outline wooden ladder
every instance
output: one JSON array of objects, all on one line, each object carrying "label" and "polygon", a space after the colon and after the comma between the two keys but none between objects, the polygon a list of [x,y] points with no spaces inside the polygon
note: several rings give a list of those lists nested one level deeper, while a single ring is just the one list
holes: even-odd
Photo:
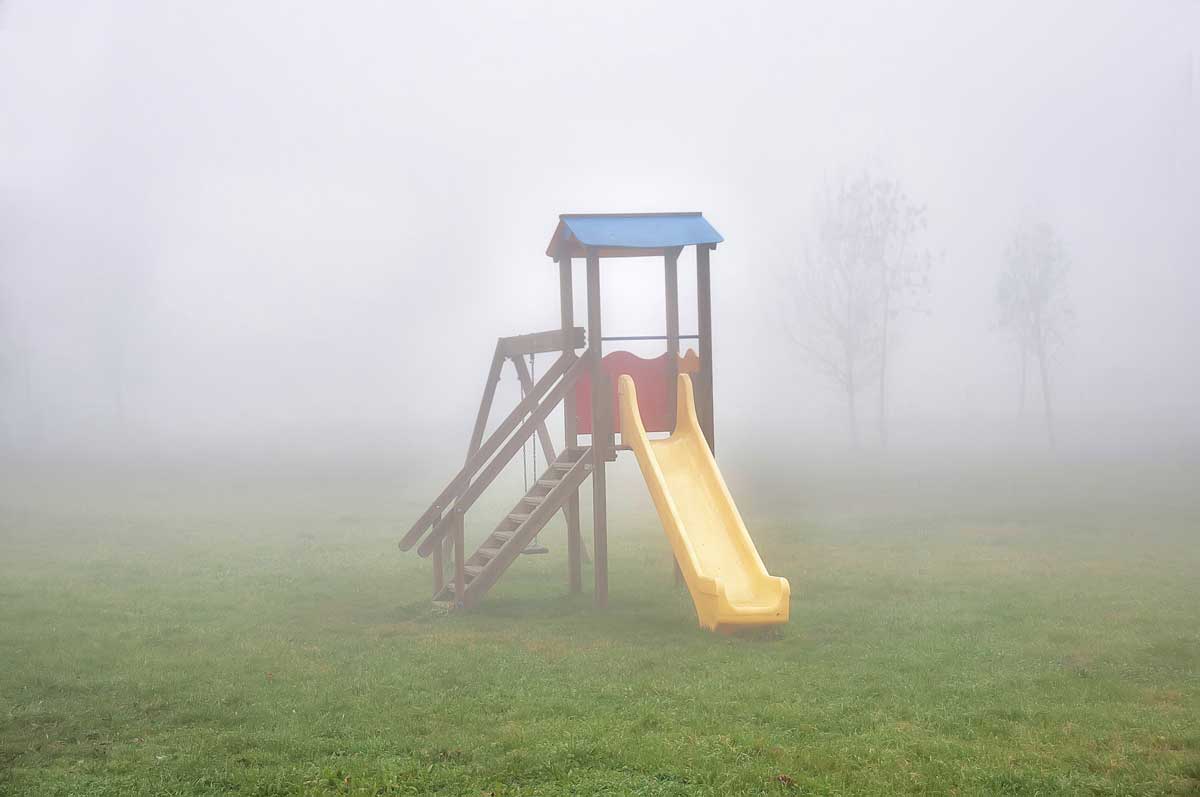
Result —
[{"label": "wooden ladder", "polygon": [[575,492],[591,471],[590,447],[566,450],[550,465],[529,490],[466,561],[464,573],[464,588],[460,593],[454,577],[433,597],[435,602],[468,606],[477,603],[498,580],[525,548]]}]

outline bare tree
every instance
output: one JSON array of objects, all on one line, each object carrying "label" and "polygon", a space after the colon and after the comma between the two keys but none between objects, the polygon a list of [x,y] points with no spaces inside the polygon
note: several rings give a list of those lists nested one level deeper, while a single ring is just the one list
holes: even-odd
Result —
[{"label": "bare tree", "polygon": [[1030,354],[1036,361],[1039,371],[1047,436],[1050,447],[1056,443],[1050,375],[1052,354],[1062,344],[1065,328],[1072,316],[1068,301],[1067,290],[1068,257],[1064,246],[1049,223],[1040,222],[1018,228],[1005,251],[1007,267],[999,276],[997,290],[1000,326],[1013,336],[1021,355],[1021,389],[1020,408],[1024,409],[1027,364]]},{"label": "bare tree", "polygon": [[862,190],[866,192],[866,214],[863,220],[863,234],[868,244],[868,256],[878,277],[878,305],[879,325],[878,420],[881,447],[888,446],[888,418],[887,411],[889,355],[895,342],[895,323],[902,313],[912,309],[929,288],[930,254],[920,243],[926,224],[925,209],[911,200],[897,180],[864,176]]},{"label": "bare tree", "polygon": [[890,350],[895,340],[895,319],[911,304],[909,300],[928,287],[929,254],[916,244],[925,224],[923,209],[911,202],[897,181],[863,173],[857,178],[826,185],[816,199],[816,234],[800,270],[784,275],[784,325],[818,371],[836,385],[845,399],[851,438],[856,447],[860,442],[857,398],[862,389],[874,383],[878,389],[880,444],[887,445],[887,393]]}]

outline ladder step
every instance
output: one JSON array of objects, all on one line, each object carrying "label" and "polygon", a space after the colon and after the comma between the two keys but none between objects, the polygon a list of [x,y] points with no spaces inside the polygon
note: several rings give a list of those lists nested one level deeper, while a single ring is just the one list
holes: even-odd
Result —
[{"label": "ladder step", "polygon": [[[561,485],[576,466],[581,466],[571,483],[579,483],[592,469],[590,448],[579,448],[564,452],[560,458],[549,465],[541,478],[536,480],[532,488],[504,518],[492,533],[472,555],[464,566],[465,588],[472,594],[487,590],[481,575],[485,569],[490,571],[486,581],[495,582],[506,568],[499,568],[496,560],[503,548],[519,534],[541,507],[545,507],[548,492]],[[433,600],[453,608],[461,602],[452,576]],[[531,539],[518,554],[544,554],[549,550]]]}]

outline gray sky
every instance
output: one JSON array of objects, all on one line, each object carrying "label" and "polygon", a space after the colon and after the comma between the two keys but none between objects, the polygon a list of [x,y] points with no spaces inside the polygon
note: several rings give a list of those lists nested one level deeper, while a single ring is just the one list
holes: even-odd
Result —
[{"label": "gray sky", "polygon": [[[896,426],[949,429],[1015,411],[1017,354],[995,328],[994,289],[1007,239],[1017,224],[1033,217],[1051,222],[1070,250],[1075,324],[1061,359],[1061,409],[1087,429],[1157,419],[1196,428],[1200,226],[1200,2],[971,4],[707,3],[502,4],[78,2],[6,0],[0,10],[0,375],[5,440],[15,445],[203,447],[235,442],[338,440],[461,451],[496,337],[555,326],[558,284],[544,248],[560,212],[702,210],[727,239],[714,258],[718,425],[748,440],[769,439],[778,428],[828,429],[841,424],[840,403],[773,323],[777,270],[795,266],[811,229],[813,193],[829,176],[866,167],[895,176],[928,208],[927,244],[937,255],[926,311],[904,323],[893,384]],[[649,260],[614,263],[604,276],[606,332],[657,333],[662,327],[661,268]],[[694,330],[694,277],[684,268],[684,331]]]}]

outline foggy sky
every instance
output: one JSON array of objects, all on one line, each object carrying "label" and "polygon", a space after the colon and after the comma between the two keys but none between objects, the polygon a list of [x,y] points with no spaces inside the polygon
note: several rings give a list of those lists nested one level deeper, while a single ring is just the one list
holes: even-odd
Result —
[{"label": "foggy sky", "polygon": [[[556,270],[544,252],[559,212],[701,210],[726,238],[713,257],[718,439],[768,440],[780,430],[842,430],[841,403],[774,322],[778,270],[797,266],[812,229],[812,199],[823,179],[865,168],[896,177],[927,210],[932,286],[924,311],[903,322],[893,381],[894,427],[955,434],[1016,413],[1017,352],[996,327],[995,282],[1009,235],[1024,220],[1048,220],[1069,249],[1074,324],[1059,358],[1057,400],[1077,439],[1160,422],[1197,430],[1200,252],[1200,3],[857,4],[713,3],[336,4],[308,2],[186,4],[9,0],[0,6],[0,438],[6,447],[178,449],[332,441],[409,450],[463,452],[495,338],[558,325]],[[662,266],[637,259],[604,264],[606,334],[662,333]],[[696,330],[691,253],[681,267],[683,332]],[[582,267],[577,265],[577,319],[584,318]],[[511,377],[498,400],[516,395]]]}]

